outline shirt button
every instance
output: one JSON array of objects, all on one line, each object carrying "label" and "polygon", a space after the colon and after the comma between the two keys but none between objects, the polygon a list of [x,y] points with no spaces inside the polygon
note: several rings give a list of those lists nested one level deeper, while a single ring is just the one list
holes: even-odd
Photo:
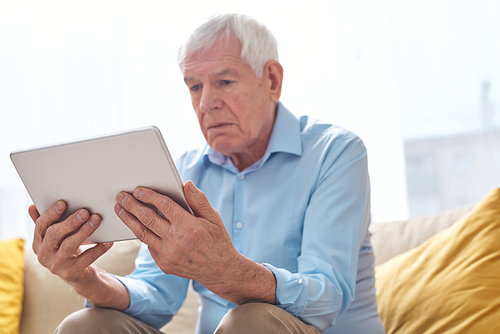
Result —
[{"label": "shirt button", "polygon": [[243,180],[245,177],[245,175],[241,174],[237,177],[241,180]]},{"label": "shirt button", "polygon": [[237,222],[236,224],[236,228],[241,229],[243,227],[243,223],[241,222]]}]

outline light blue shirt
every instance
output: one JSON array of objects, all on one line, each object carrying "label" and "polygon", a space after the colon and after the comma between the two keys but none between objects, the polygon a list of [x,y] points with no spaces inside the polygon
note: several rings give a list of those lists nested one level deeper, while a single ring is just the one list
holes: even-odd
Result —
[{"label": "light blue shirt", "polygon": [[[230,159],[206,145],[204,149],[187,152],[179,159],[177,166],[183,181],[192,180],[207,196],[211,204],[219,213],[236,249],[242,254],[272,270],[277,280],[276,300],[278,306],[323,331],[339,333],[384,333],[377,311],[374,283],[374,257],[368,230],[370,219],[370,193],[366,149],[358,137],[347,130],[306,117],[296,118],[282,104],[278,104],[276,120],[266,153],[261,159],[240,173]],[[126,313],[158,328],[169,322],[184,301],[190,280],[164,274],[158,267],[144,245],[137,256],[135,270],[130,276],[119,277],[130,293],[131,303]],[[223,315],[236,305],[212,293],[195,280],[193,286],[200,296],[200,310],[196,333],[213,333]]]}]

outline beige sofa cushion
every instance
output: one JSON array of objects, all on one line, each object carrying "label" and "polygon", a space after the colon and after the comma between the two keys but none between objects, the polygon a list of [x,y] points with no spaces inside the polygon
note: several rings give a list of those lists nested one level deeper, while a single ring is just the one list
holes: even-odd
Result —
[{"label": "beige sofa cushion", "polygon": [[405,220],[379,223],[375,222],[371,224],[370,229],[372,233],[372,242],[376,258],[375,265],[381,264],[397,255],[420,245],[435,234],[447,228],[457,221],[471,210],[472,206],[466,207],[431,215]]}]

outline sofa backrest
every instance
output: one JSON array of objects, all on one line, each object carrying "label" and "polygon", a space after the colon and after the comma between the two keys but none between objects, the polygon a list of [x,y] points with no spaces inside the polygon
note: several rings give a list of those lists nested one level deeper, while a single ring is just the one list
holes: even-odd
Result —
[{"label": "sofa backrest", "polygon": [[372,243],[374,248],[375,258],[375,265],[381,264],[395,256],[408,250],[418,246],[435,234],[447,228],[457,221],[471,210],[472,206],[461,208],[436,214],[405,220],[379,223],[373,221],[370,227],[372,234]]}]

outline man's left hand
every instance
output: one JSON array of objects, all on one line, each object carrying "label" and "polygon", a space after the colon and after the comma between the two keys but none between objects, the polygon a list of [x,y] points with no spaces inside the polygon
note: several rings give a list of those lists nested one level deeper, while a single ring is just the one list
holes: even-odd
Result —
[{"label": "man's left hand", "polygon": [[190,214],[171,199],[150,189],[141,187],[134,190],[133,195],[123,192],[116,197],[115,211],[122,221],[131,229],[138,239],[149,246],[150,253],[161,270],[168,274],[196,280],[215,293],[237,304],[249,301],[275,302],[276,283],[272,271],[246,258],[235,249],[218,213],[210,204],[204,193],[195,186],[192,181],[188,181],[184,186],[184,194],[195,215]]}]

